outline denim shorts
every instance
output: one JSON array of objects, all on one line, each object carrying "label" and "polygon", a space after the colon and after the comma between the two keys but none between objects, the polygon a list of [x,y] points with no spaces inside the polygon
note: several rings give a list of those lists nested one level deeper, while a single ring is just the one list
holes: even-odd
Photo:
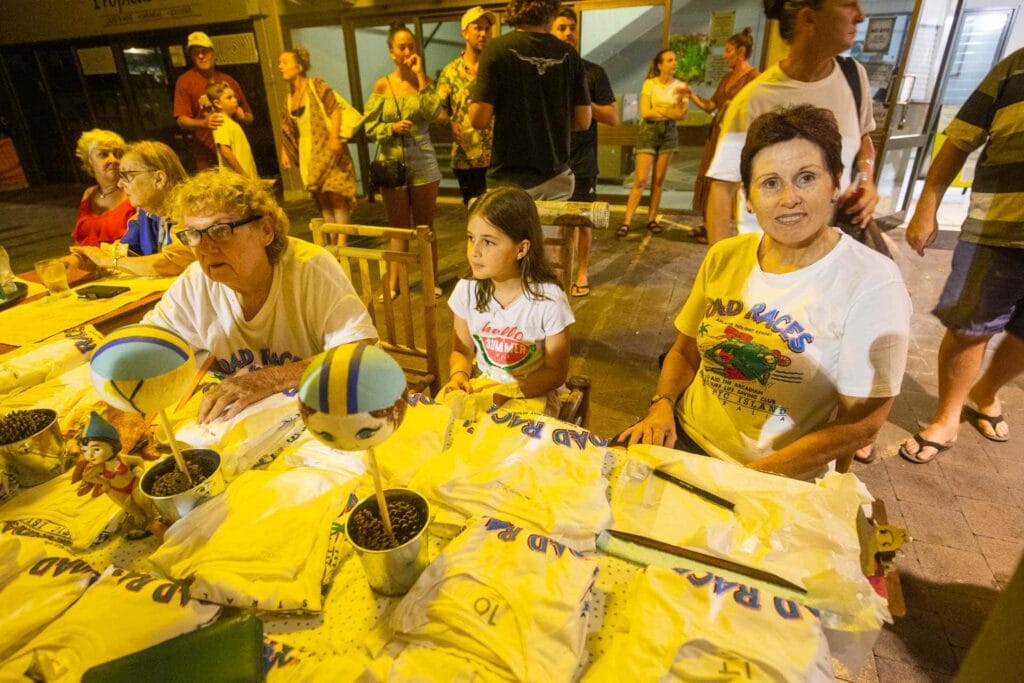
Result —
[{"label": "denim shorts", "polygon": [[638,141],[636,149],[636,153],[648,153],[656,155],[660,153],[672,151],[678,147],[678,135],[675,121],[653,121],[641,120],[638,130]]},{"label": "denim shorts", "polygon": [[1024,338],[1024,249],[988,246],[960,240],[954,250],[951,271],[933,314],[950,330],[966,336],[990,336],[1005,331]]}]

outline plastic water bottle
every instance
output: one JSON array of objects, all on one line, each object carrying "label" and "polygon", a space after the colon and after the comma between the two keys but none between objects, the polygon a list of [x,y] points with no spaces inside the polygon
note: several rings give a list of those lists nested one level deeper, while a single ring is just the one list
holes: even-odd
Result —
[{"label": "plastic water bottle", "polygon": [[4,247],[0,246],[0,299],[5,300],[17,293],[18,289],[15,282],[15,277],[10,265],[9,257]]},{"label": "plastic water bottle", "polygon": [[542,225],[553,225],[597,228],[602,229],[607,228],[609,223],[610,207],[607,202],[538,201],[536,201],[536,204]]}]

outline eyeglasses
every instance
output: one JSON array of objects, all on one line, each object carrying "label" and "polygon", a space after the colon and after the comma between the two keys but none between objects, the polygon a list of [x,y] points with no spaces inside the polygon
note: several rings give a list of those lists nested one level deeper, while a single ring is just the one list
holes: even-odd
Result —
[{"label": "eyeglasses", "polygon": [[262,218],[262,214],[256,214],[248,217],[225,223],[217,223],[204,229],[186,228],[177,232],[177,237],[182,244],[191,247],[199,246],[204,236],[208,237],[212,242],[219,242],[229,239],[236,228],[252,223]]},{"label": "eyeglasses", "polygon": [[131,183],[137,175],[141,174],[157,172],[157,169],[151,169],[147,170],[137,170],[119,171],[119,178],[126,183]]}]

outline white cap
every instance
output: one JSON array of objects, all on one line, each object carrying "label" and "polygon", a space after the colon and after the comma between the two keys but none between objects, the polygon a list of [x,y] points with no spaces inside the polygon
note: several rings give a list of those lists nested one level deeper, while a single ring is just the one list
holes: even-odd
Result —
[{"label": "white cap", "polygon": [[214,45],[212,41],[206,33],[197,31],[189,34],[186,49],[190,48],[194,46],[205,48],[213,49]]},{"label": "white cap", "polygon": [[466,11],[463,15],[461,21],[461,28],[463,31],[470,25],[482,17],[486,17],[490,22],[493,27],[497,22],[497,18],[494,13],[486,10],[480,6],[476,6]]}]

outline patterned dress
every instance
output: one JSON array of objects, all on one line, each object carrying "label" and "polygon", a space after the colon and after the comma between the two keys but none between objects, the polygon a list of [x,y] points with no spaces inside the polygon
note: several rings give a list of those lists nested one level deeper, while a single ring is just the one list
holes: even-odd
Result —
[{"label": "patterned dress", "polygon": [[441,103],[450,113],[451,120],[460,124],[462,128],[463,146],[453,141],[452,154],[452,169],[487,168],[490,163],[492,140],[492,127],[481,131],[474,129],[469,120],[469,107],[471,103],[471,89],[475,79],[475,74],[469,70],[461,55],[448,64],[441,72],[438,80],[437,89],[443,93],[447,87],[447,96]]},{"label": "patterned dress", "polygon": [[328,147],[330,117],[338,107],[347,108],[351,106],[320,78],[309,78],[303,103],[297,110],[290,110],[286,101],[282,117],[282,135],[285,151],[292,164],[298,166],[306,189],[311,192],[328,192],[338,195],[347,200],[350,208],[355,204],[356,186],[354,166],[346,144],[342,145],[341,153],[333,156]]},{"label": "patterned dress", "polygon": [[760,73],[758,69],[752,68],[732,83],[728,83],[729,77],[723,78],[711,99],[715,103],[716,107],[708,137],[699,167],[694,189],[692,209],[702,213],[705,209],[711,182],[706,176],[714,155],[720,131],[721,121],[730,102],[746,84],[755,79]]}]

